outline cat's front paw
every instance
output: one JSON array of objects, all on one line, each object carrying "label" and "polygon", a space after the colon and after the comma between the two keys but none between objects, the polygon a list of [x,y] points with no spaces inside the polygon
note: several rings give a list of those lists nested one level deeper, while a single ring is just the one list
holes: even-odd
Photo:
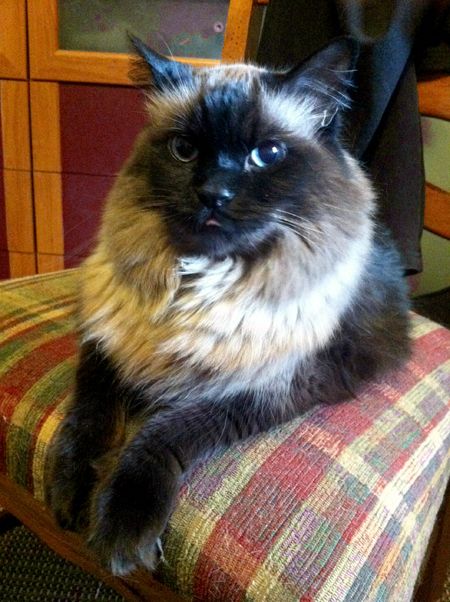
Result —
[{"label": "cat's front paw", "polygon": [[147,472],[118,470],[113,476],[99,484],[92,501],[90,524],[90,534],[88,538],[88,545],[103,565],[114,574],[120,576],[126,575],[142,565],[152,572],[163,556],[160,538],[166,526],[177,490],[177,478],[154,465]]},{"label": "cat's front paw", "polygon": [[148,530],[144,529],[139,538],[136,538],[124,533],[120,533],[120,529],[113,534],[109,529],[99,525],[93,531],[88,540],[88,544],[95,556],[108,571],[117,576],[124,576],[130,574],[136,569],[142,566],[151,571],[155,570],[160,561],[163,557],[163,550],[160,537],[155,537],[153,529]]}]

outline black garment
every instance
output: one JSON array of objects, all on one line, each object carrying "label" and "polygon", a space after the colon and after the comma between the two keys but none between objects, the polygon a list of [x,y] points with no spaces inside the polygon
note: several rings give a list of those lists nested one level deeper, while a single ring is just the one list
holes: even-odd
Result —
[{"label": "black garment", "polygon": [[349,34],[357,38],[361,44],[361,52],[357,65],[357,75],[353,109],[346,115],[347,146],[365,165],[375,183],[379,197],[380,218],[391,230],[403,255],[407,273],[414,273],[422,270],[420,240],[423,226],[424,180],[420,123],[417,98],[417,85],[413,57],[416,41],[426,39],[425,34],[434,27],[450,2],[444,0],[313,0],[271,0],[268,7],[258,51],[258,63],[280,67],[296,64],[338,35]]}]

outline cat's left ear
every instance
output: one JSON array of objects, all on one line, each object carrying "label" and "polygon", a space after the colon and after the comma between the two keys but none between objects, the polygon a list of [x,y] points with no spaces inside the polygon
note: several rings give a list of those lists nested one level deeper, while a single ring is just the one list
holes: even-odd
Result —
[{"label": "cat's left ear", "polygon": [[129,38],[140,59],[135,60],[130,76],[139,87],[146,88],[155,88],[161,92],[166,90],[175,88],[188,81],[192,81],[193,73],[190,66],[167,58],[153,50],[138,38],[129,33]]},{"label": "cat's left ear", "polygon": [[355,39],[348,36],[344,36],[334,40],[282,76],[281,86],[292,94],[308,97],[315,103],[317,112],[321,117],[320,127],[326,127],[331,125],[339,111],[350,107],[351,91],[355,74],[355,67],[359,52],[359,44]]}]

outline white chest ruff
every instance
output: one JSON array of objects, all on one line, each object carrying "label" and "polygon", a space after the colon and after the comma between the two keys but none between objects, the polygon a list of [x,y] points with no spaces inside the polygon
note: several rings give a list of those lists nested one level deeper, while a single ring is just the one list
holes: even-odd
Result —
[{"label": "white chest ruff", "polygon": [[[180,326],[179,334],[174,338],[163,343],[163,348],[190,358],[193,363],[201,362],[212,367],[229,364],[235,367],[258,368],[283,357],[295,355],[300,359],[312,354],[327,344],[339,323],[340,318],[349,305],[359,284],[368,248],[368,242],[357,242],[331,272],[318,279],[313,286],[306,286],[300,277],[294,284],[295,275],[278,273],[273,288],[280,292],[275,298],[271,295],[264,296],[257,286],[247,286],[245,281],[239,284],[240,266],[234,268],[234,276],[229,274],[226,286],[231,290],[214,300],[217,282],[225,276],[219,271],[216,281],[209,272],[205,278],[199,277],[193,290],[182,296],[177,305],[178,314],[176,320]],[[289,287],[289,295],[283,292]]]},{"label": "white chest ruff", "polygon": [[211,265],[205,260],[193,260],[183,264],[181,270],[186,282],[168,304],[164,314],[155,319],[151,307],[125,289],[113,291],[96,287],[92,290],[95,311],[86,313],[85,328],[86,338],[100,341],[106,352],[116,360],[125,377],[142,384],[152,381],[164,382],[164,386],[179,391],[192,385],[193,375],[201,375],[209,391],[215,382],[222,392],[231,388],[263,388],[277,380],[281,383],[289,382],[298,363],[325,346],[333,335],[359,284],[370,241],[355,242],[331,272],[309,279],[295,272],[295,256],[287,262],[272,267],[267,265],[251,278],[243,277],[242,264],[229,260]]}]

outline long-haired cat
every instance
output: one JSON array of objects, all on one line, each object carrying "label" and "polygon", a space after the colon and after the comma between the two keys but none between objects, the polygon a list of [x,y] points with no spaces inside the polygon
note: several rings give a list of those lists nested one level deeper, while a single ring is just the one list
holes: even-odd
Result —
[{"label": "long-haired cat", "polygon": [[356,47],[350,38],[339,38],[294,69],[279,72],[248,65],[227,65],[197,69],[163,58],[137,40],[133,41],[148,69],[147,104],[150,120],[109,196],[96,249],[82,268],[80,306],[81,348],[74,399],[55,442],[47,497],[62,527],[86,531],[89,545],[115,574],[125,574],[141,564],[153,569],[160,550],[160,541],[184,475],[200,458],[291,419],[317,403],[331,403],[354,397],[362,383],[398,365],[408,354],[407,296],[398,256],[387,236],[374,224],[375,196],[367,176],[341,143],[341,112],[348,108]]}]

